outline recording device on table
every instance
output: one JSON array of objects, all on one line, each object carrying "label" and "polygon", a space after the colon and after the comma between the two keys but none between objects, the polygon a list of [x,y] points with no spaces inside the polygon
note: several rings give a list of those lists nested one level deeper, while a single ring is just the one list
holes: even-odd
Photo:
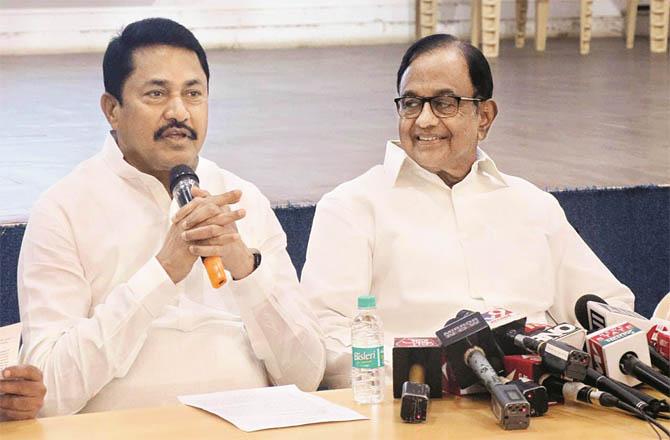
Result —
[{"label": "recording device on table", "polygon": [[526,429],[530,423],[530,405],[516,386],[512,384],[503,384],[499,376],[502,372],[503,364],[502,360],[503,354],[496,342],[488,325],[480,313],[461,310],[456,317],[448,321],[443,328],[436,333],[444,348],[447,359],[454,371],[461,388],[466,388],[481,380],[491,395],[491,405],[492,411],[498,422],[505,429]]},{"label": "recording device on table", "polygon": [[[191,189],[194,186],[199,187],[199,179],[193,170],[188,165],[177,165],[170,170],[170,191],[173,197],[177,202],[179,207],[182,207],[193,200]],[[201,257],[203,263],[206,269],[212,287],[218,288],[225,284],[227,280],[223,263],[220,257],[216,256]]]},{"label": "recording device on table", "polygon": [[659,368],[661,372],[667,376],[670,372],[670,350],[663,350],[665,355],[661,354],[657,345],[659,332],[670,329],[670,322],[659,319],[650,320],[632,311],[612,306],[597,295],[587,294],[579,298],[575,305],[574,311],[579,322],[583,327],[591,332],[617,324],[628,322],[645,332],[649,346],[649,353],[652,365]]}]

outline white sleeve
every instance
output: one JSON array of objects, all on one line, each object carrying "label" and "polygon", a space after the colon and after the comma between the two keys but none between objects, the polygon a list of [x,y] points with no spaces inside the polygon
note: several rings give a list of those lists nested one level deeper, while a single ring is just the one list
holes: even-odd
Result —
[{"label": "white sleeve", "polygon": [[670,321],[670,291],[659,303],[655,309],[652,317]]},{"label": "white sleeve", "polygon": [[128,281],[118,285],[110,291],[104,302],[91,309],[91,287],[80,262],[74,236],[66,216],[59,207],[38,202],[32,212],[22,245],[18,269],[18,286],[20,313],[23,324],[22,362],[35,365],[43,371],[47,394],[40,416],[50,416],[76,413],[112,379],[125,375],[137,356],[147,336],[147,332],[153,319],[162,314],[165,305],[177,295],[176,287],[156,259],[151,257]]},{"label": "white sleeve", "polygon": [[293,265],[286,250],[286,236],[265,197],[258,193],[258,202],[256,208],[260,221],[256,229],[258,248],[262,256],[261,264],[252,274],[238,281],[231,280],[231,288],[247,331],[251,346],[258,358],[263,361],[273,383],[277,385],[294,384],[306,392],[316,390],[322,378],[325,364],[325,353],[317,320],[302,294]]},{"label": "white sleeve", "polygon": [[368,229],[365,220],[361,216],[355,217],[351,210],[347,209],[332,196],[325,196],[317,205],[308,246],[305,265],[302,274],[301,283],[312,304],[324,334],[324,344],[326,348],[326,367],[323,384],[329,388],[338,388],[349,387],[351,383],[351,322],[355,314],[357,296],[370,294],[372,271],[372,255],[371,232],[365,233]]},{"label": "white sleeve", "polygon": [[553,230],[549,237],[549,241],[556,270],[557,295],[552,306],[549,310],[552,317],[560,322],[565,321],[577,324],[574,308],[576,302],[582,295],[591,294],[599,296],[610,304],[615,306],[633,309],[635,297],[629,288],[618,281],[615,277],[583,240],[567,220],[564,212],[556,200],[552,198],[554,203],[551,210],[551,221],[554,225]]}]

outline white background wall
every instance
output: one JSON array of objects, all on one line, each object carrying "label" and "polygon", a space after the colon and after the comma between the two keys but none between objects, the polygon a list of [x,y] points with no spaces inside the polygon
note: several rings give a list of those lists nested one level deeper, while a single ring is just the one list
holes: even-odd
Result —
[{"label": "white background wall", "polygon": [[[111,37],[124,25],[138,19],[155,16],[172,18],[191,28],[206,48],[261,48],[410,42],[414,36],[415,0],[156,0],[85,1],[81,0],[0,0],[0,54],[54,53],[103,51]],[[595,0],[593,7],[593,37],[622,35],[625,0]],[[579,33],[579,0],[550,0],[549,37],[564,35],[575,36]],[[438,31],[452,33],[462,37],[468,37],[470,26],[470,0],[441,0]],[[514,26],[514,0],[503,0],[501,28],[503,38],[512,37]],[[530,0],[527,33],[531,37],[533,32],[534,2]]]}]

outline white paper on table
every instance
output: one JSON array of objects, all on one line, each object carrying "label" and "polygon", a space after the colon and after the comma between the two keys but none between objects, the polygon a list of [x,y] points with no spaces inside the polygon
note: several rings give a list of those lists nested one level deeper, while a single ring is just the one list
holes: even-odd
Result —
[{"label": "white paper on table", "polygon": [[348,408],[337,405],[317,396],[303,392],[294,385],[279,386],[211,393],[196,395],[178,396],[179,401],[183,404],[202,409],[218,416],[228,421],[243,431],[250,432],[259,430],[326,422],[360,420],[364,420],[368,418]]},{"label": "white paper on table", "polygon": [[21,323],[16,323],[8,326],[0,327],[0,372],[7,367],[18,364],[18,356],[20,339],[22,326]]}]

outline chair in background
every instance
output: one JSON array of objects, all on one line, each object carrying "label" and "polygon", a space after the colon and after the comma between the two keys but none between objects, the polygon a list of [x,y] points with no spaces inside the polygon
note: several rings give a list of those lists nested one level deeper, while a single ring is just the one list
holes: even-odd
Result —
[{"label": "chair in background", "polygon": [[[471,0],[471,42],[474,46],[479,47],[487,58],[496,58],[499,52],[501,0]],[[670,8],[670,0],[650,0],[650,52],[662,53],[667,51],[668,43]],[[438,15],[438,0],[416,0],[416,39],[435,33]],[[549,10],[549,0],[535,0],[535,50],[544,51],[546,47],[547,29]],[[593,0],[580,0],[580,54],[588,54],[590,50]],[[515,0],[516,18],[515,46],[520,49],[525,43],[528,0]],[[633,48],[638,0],[627,0],[625,27],[626,48]]]},{"label": "chair in background", "polygon": [[[474,46],[480,47],[480,35],[482,44],[482,51],[487,58],[494,58],[498,56],[499,46],[500,10],[501,6],[500,0],[474,0],[472,3],[472,21],[471,40]],[[435,33],[438,16],[438,0],[416,0],[416,38],[418,39]]]},{"label": "chair in background", "polygon": [[[654,53],[663,53],[667,51],[668,47],[668,43],[670,12],[670,0],[650,0],[649,29],[650,47],[650,51]],[[627,0],[627,8],[625,26],[626,48],[633,48],[637,15],[637,9],[639,0]]]},{"label": "chair in background", "polygon": [[438,14],[438,0],[416,0],[416,40],[435,33]]},{"label": "chair in background", "polygon": [[[536,0],[535,19],[535,49],[538,51],[544,51],[546,47],[547,28],[549,11],[549,0]],[[580,54],[588,54],[590,50],[592,15],[592,8],[593,0],[580,0]],[[516,22],[515,45],[518,49],[525,45],[525,34],[527,11],[527,0],[516,0]]]},{"label": "chair in background", "polygon": [[481,49],[483,54],[488,58],[496,58],[499,54],[501,0],[471,0],[471,44]]},{"label": "chair in background", "polygon": [[[667,51],[669,20],[670,0],[650,0],[650,52],[661,53]],[[590,50],[593,0],[580,0],[580,54],[588,54]],[[536,14],[535,47],[537,51],[544,51],[546,46],[546,34],[548,19],[548,0],[536,0]],[[626,48],[633,48],[638,4],[640,0],[627,0],[625,23],[625,30]],[[527,0],[516,0],[516,21],[517,29],[515,39],[515,47],[524,47]]]}]

